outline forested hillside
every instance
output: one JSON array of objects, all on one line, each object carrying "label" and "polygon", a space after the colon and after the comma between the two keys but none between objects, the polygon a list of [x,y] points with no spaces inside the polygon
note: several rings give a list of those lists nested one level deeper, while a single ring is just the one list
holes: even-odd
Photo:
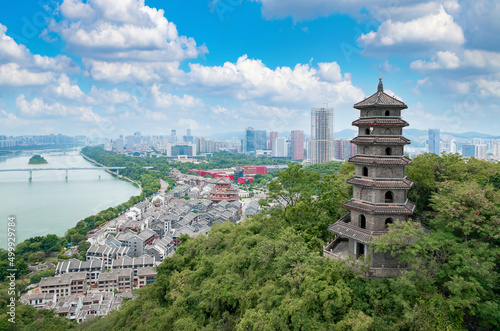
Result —
[{"label": "forested hillside", "polygon": [[[224,223],[213,228],[207,237],[186,238],[172,258],[165,260],[158,268],[157,281],[151,286],[138,291],[136,300],[126,302],[121,309],[93,323],[86,323],[78,327],[93,330],[245,330],[249,329],[268,330],[302,329],[307,330],[425,330],[500,329],[499,283],[500,165],[472,159],[466,160],[455,155],[439,156],[426,154],[415,158],[406,175],[416,181],[409,198],[417,201],[419,213],[413,216],[431,229],[431,234],[425,235],[419,227],[397,223],[391,227],[389,235],[375,242],[377,250],[398,249],[402,261],[412,268],[399,277],[387,279],[364,279],[342,263],[321,257],[321,247],[331,238],[326,227],[344,213],[343,202],[352,197],[352,189],[344,180],[353,174],[352,164],[344,164],[337,175],[325,176],[321,182],[319,174],[293,166],[282,172],[269,184],[271,198],[280,198],[280,204],[239,224]],[[405,238],[420,238],[411,244]]]}]

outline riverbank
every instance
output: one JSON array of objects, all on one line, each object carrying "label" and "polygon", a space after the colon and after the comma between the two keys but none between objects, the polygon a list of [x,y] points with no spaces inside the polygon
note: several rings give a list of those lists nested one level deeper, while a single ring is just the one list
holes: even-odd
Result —
[{"label": "riverbank", "polygon": [[[107,172],[118,177],[118,178],[122,178],[127,180],[135,184],[139,187],[140,191],[141,194],[143,191],[141,184],[127,177],[114,172],[108,169],[105,169]],[[80,152],[79,154],[84,158],[89,161],[102,167],[106,167],[106,166],[88,157],[82,153]]]},{"label": "riverbank", "polygon": [[[104,210],[126,204],[133,197],[138,197],[127,204],[127,208],[118,208],[120,212],[135,204],[141,195],[138,185],[125,180],[117,180],[114,175],[100,171],[71,171],[66,181],[64,170],[34,172],[31,182],[25,172],[0,172],[0,202],[0,217],[6,229],[8,216],[16,216],[16,242],[20,243],[30,238],[41,237],[52,234],[65,238],[65,231],[76,226],[78,222],[88,217],[93,216]],[[76,151],[67,150],[65,154],[61,152],[51,153],[50,158],[43,154],[48,161],[48,165],[27,165],[31,155],[26,153],[22,155],[11,156],[1,159],[0,170],[49,167],[54,168],[89,168],[89,162]],[[7,249],[7,231],[0,231],[0,248]],[[82,232],[81,225],[78,229]],[[32,253],[38,251],[34,249]]]}]

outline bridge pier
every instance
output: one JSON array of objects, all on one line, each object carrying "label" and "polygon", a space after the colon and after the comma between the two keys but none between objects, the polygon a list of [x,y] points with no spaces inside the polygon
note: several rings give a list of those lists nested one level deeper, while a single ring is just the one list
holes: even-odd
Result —
[{"label": "bridge pier", "polygon": [[68,169],[66,169],[65,179],[68,180]]},{"label": "bridge pier", "polygon": [[30,182],[32,179],[32,172],[30,169],[29,174],[29,178],[28,178]]}]

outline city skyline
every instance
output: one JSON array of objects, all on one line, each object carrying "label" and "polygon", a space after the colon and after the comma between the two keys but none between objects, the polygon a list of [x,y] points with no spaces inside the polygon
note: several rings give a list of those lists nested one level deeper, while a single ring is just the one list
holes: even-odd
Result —
[{"label": "city skyline", "polygon": [[307,136],[309,111],[327,102],[336,109],[335,131],[349,129],[356,116],[352,111],[352,104],[370,95],[374,77],[382,76],[387,87],[397,90],[395,97],[404,100],[411,111],[404,115],[412,124],[411,128],[426,130],[431,127],[453,132],[474,131],[491,134],[498,132],[499,125],[490,119],[498,117],[500,46],[493,41],[500,30],[496,18],[500,9],[488,0],[473,4],[452,1],[420,1],[389,7],[377,1],[364,5],[357,2],[342,5],[327,1],[306,2],[296,1],[285,6],[274,0],[246,1],[237,4],[220,1],[200,3],[167,2],[130,0],[121,4],[79,0],[52,2],[46,0],[21,6],[14,3],[3,4],[0,14],[0,134],[11,135],[60,133],[105,137],[138,131],[148,134],[164,134],[173,127],[184,133],[188,128],[202,136],[252,127],[269,131],[303,130]]}]

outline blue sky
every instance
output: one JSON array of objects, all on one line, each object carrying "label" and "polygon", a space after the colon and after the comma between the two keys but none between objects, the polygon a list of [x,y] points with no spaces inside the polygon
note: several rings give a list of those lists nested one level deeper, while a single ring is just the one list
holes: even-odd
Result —
[{"label": "blue sky", "polygon": [[498,135],[500,108],[500,3],[493,1],[410,1],[254,0],[199,0],[195,1],[85,0],[21,0],[2,4],[0,12],[0,134],[14,135],[60,133],[72,135],[81,134],[101,138],[140,131],[144,134],[168,134],[172,128],[181,133],[190,128],[195,136],[242,130],[248,126],[280,132],[299,129],[310,132],[310,109],[327,103],[335,108],[335,131],[351,128],[351,123],[359,114],[352,105],[375,92],[379,76],[383,77],[386,92],[404,100],[409,107],[403,115],[413,128],[460,132],[475,131]]}]

